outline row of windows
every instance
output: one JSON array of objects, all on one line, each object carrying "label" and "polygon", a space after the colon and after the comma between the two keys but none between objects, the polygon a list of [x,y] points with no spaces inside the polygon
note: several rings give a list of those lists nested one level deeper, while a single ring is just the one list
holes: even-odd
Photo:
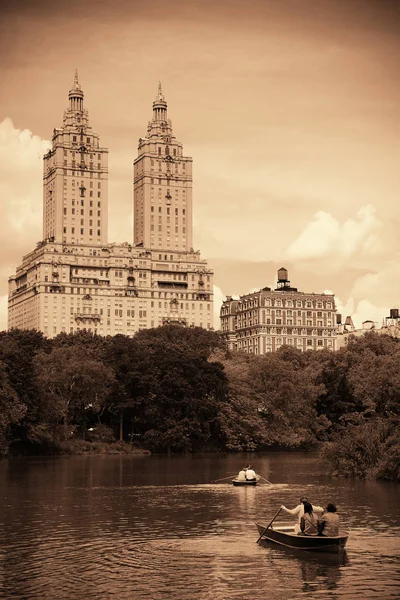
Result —
[{"label": "row of windows", "polygon": [[[320,301],[314,303],[310,301],[298,301],[294,302],[289,300],[284,303],[279,299],[266,299],[264,302],[264,306],[271,306],[280,307],[284,306],[289,307],[320,309],[332,310],[332,302],[326,302],[324,307],[324,303]],[[237,309],[239,313],[246,313],[249,309],[256,308],[258,311],[259,307],[258,302],[244,303],[238,302]]]},{"label": "row of windows", "polygon": [[[166,214],[169,215],[170,215],[170,207],[166,207]],[[174,209],[175,215],[179,215],[179,209],[177,208]],[[158,209],[158,213],[162,213],[162,206],[159,206]],[[151,208],[151,212],[153,213],[155,212],[155,208],[152,204]],[[186,215],[186,210],[184,207],[182,210],[182,215]],[[138,211],[138,208],[137,209]]]},{"label": "row of windows", "polygon": [[[71,234],[74,235],[75,233],[75,227],[72,227],[71,230]],[[80,235],[84,235],[84,228],[81,228],[80,231]],[[89,235],[92,236],[93,234],[93,229],[89,229]],[[66,234],[67,232],[67,227],[64,227],[63,229],[63,233]],[[97,230],[97,236],[101,236],[101,231],[99,230]]]},{"label": "row of windows", "polygon": [[[79,182],[79,181],[72,180],[72,186],[73,188],[76,184],[76,187],[80,187],[84,186],[84,182],[83,181]],[[67,185],[67,178],[65,178],[64,181],[64,187],[68,186]],[[101,190],[101,182],[98,182],[97,186],[99,190],[100,188]],[[93,188],[93,183],[91,180],[90,184],[90,188]]]},{"label": "row of windows", "polygon": [[[75,212],[75,208],[73,208],[72,207],[71,212],[72,215],[79,214],[84,217],[84,209],[81,209],[79,213],[79,209],[76,214]],[[67,209],[65,206],[63,212],[64,216],[68,215],[67,214]],[[93,216],[93,210],[89,210],[89,216]],[[97,211],[97,216],[100,217],[101,215],[101,210]],[[100,225],[100,222],[98,222],[98,225]]]},{"label": "row of windows", "polygon": [[[94,195],[92,190],[90,190],[89,195],[92,199],[93,195]],[[80,196],[83,197],[84,197],[85,194],[82,192],[86,191],[81,189],[81,193]],[[101,198],[101,194],[100,190],[97,194],[97,197],[100,198]],[[72,195],[75,196],[75,191],[73,188],[72,193]],[[65,188],[64,190],[64,195],[68,194],[67,193],[67,191]]]},{"label": "row of windows", "polygon": [[[169,299],[195,300],[198,295],[190,293],[156,292],[151,292],[151,298]],[[70,293],[80,296],[89,294],[90,295],[97,295],[99,292],[98,288],[76,287],[70,287]],[[44,295],[44,303],[48,302],[48,296]],[[114,295],[114,290],[110,290],[105,292]],[[65,302],[67,296],[63,295],[62,298],[62,302]],[[204,305],[201,301],[199,304],[200,310]],[[57,303],[57,298],[52,298],[53,302]],[[128,301],[135,303],[138,301],[133,299]],[[45,288],[46,295],[48,292],[48,285]],[[81,298],[77,297],[77,303],[79,304]],[[207,309],[211,309],[211,305],[207,304]],[[70,300],[72,303],[75,299],[71,297]],[[95,298],[95,304],[97,304],[97,298]],[[110,300],[108,300],[108,304],[110,305]],[[100,299],[100,303],[102,303],[102,299]],[[192,305],[194,308],[195,304]]]},{"label": "row of windows", "polygon": [[[86,143],[89,144],[91,143],[91,139],[90,137],[86,137]],[[73,142],[77,142],[77,136],[75,135],[73,135]],[[80,141],[84,142],[83,137],[83,136],[82,135]],[[99,159],[101,156],[101,154],[98,154]],[[93,138],[93,142],[95,142],[95,138]]]},{"label": "row of windows", "polygon": [[[77,151],[79,155],[79,151],[72,150],[70,151],[73,158],[74,158]],[[91,153],[90,152],[89,157],[92,161],[93,159],[94,157],[95,159],[95,154]],[[64,157],[67,157],[68,155],[68,150],[64,149]],[[99,152],[97,155],[97,159],[100,160],[101,160],[101,155]],[[88,138],[86,139],[90,140],[90,138]],[[74,136],[75,138],[77,137],[75,136]],[[87,142],[90,143],[89,141]],[[75,139],[74,141],[76,141]]]},{"label": "row of windows", "polygon": [[[86,177],[88,173],[82,170],[83,171],[77,170],[79,171],[72,170],[72,177],[85,177],[86,174]],[[68,175],[68,169],[63,169],[63,173],[65,177]],[[93,179],[93,172],[91,171],[90,170],[89,175],[90,179]],[[101,179],[101,175],[100,171],[97,175],[97,179]]]},{"label": "row of windows", "polygon": [[[84,198],[80,200],[80,205],[83,206],[85,206],[84,202]],[[100,208],[101,206],[101,201],[97,201],[97,207]],[[93,200],[90,200],[89,203],[90,207],[93,207]],[[72,206],[75,206],[75,199],[72,199],[72,203],[71,201]],[[79,206],[79,200],[76,201],[76,206]],[[65,200],[64,198],[64,202],[65,204]]]}]

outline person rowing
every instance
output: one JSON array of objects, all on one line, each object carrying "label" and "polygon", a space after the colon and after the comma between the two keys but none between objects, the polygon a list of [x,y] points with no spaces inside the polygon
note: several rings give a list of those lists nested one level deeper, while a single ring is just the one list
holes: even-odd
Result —
[{"label": "person rowing", "polygon": [[238,482],[239,481],[246,481],[246,468],[244,468],[240,470],[236,478]]},{"label": "person rowing", "polygon": [[256,481],[257,479],[255,471],[254,471],[250,465],[248,465],[245,472],[246,474],[246,480],[249,481]]},{"label": "person rowing", "polygon": [[[301,519],[304,514],[304,504],[309,502],[308,498],[304,497],[300,497],[300,503],[293,509],[289,509],[285,506],[281,504],[281,509],[290,515],[297,516],[297,522],[295,526],[295,533],[301,533]],[[325,511],[321,506],[311,505],[313,513],[321,514]]]}]

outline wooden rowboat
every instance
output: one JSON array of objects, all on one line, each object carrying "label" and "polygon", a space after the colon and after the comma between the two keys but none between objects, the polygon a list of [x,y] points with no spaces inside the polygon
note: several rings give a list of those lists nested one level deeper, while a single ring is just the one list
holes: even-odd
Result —
[{"label": "wooden rowboat", "polygon": [[347,542],[349,536],[349,532],[342,532],[340,536],[333,537],[314,535],[295,534],[294,526],[290,525],[276,525],[264,529],[268,526],[256,523],[260,535],[263,534],[261,540],[266,540],[292,549],[318,551],[325,552],[338,552],[344,548]]},{"label": "wooden rowboat", "polygon": [[258,481],[257,479],[255,480],[239,480],[236,478],[235,477],[232,481],[232,484],[235,486],[253,486],[257,485]]}]

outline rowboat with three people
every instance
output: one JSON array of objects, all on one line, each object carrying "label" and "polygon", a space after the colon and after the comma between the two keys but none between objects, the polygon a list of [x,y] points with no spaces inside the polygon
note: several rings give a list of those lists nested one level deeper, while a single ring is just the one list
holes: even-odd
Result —
[{"label": "rowboat with three people", "polygon": [[346,546],[349,534],[348,532],[342,532],[339,536],[331,537],[321,535],[306,535],[296,533],[294,525],[278,524],[269,527],[256,523],[260,536],[259,540],[266,540],[288,548],[303,550],[308,550],[328,552],[338,552]]},{"label": "rowboat with three people", "polygon": [[[267,526],[256,523],[259,534],[258,542],[265,539],[270,542],[293,549],[329,552],[338,552],[345,547],[350,533],[339,529],[339,518],[336,513],[336,505],[329,503],[325,509],[310,504],[306,497],[300,499],[301,504],[294,509],[288,509],[282,505]],[[282,510],[290,514],[299,516],[299,524],[273,524]],[[323,513],[319,519],[314,517],[313,510]]]}]

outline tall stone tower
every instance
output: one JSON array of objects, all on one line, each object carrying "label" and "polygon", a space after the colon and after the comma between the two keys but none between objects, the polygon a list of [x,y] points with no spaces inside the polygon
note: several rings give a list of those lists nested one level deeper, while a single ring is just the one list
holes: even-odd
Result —
[{"label": "tall stone tower", "polygon": [[107,149],[100,146],[99,137],[90,127],[87,111],[83,107],[83,94],[76,74],[62,128],[53,130],[52,148],[44,158],[44,178],[43,237],[32,251],[24,256],[14,275],[9,278],[8,321],[9,328],[38,329],[48,337],[84,330],[101,335],[133,335],[141,329],[156,327],[168,323],[212,329],[213,323],[213,273],[198,251],[192,250],[192,193],[191,158],[183,157],[182,145],[173,137],[171,123],[167,119],[167,106],[160,86],[153,107],[153,119],[148,126],[148,137],[139,141],[139,155],[135,162],[135,242],[107,243]]},{"label": "tall stone tower", "polygon": [[162,92],[161,84],[159,84],[157,96],[153,104],[153,119],[148,123],[147,136],[139,139],[138,156],[134,162],[134,245],[152,249],[159,249],[173,251],[191,251],[193,246],[192,231],[192,158],[183,155],[183,145],[174,137],[171,120],[167,116],[167,103]]},{"label": "tall stone tower", "polygon": [[78,80],[78,75],[76,71],[72,88],[69,92],[69,108],[64,112],[63,127],[53,130],[52,149],[44,156],[43,191],[43,238],[62,243],[101,245],[107,244],[108,216],[108,149],[100,146],[99,137],[90,127],[88,112],[83,106],[84,95]]}]

